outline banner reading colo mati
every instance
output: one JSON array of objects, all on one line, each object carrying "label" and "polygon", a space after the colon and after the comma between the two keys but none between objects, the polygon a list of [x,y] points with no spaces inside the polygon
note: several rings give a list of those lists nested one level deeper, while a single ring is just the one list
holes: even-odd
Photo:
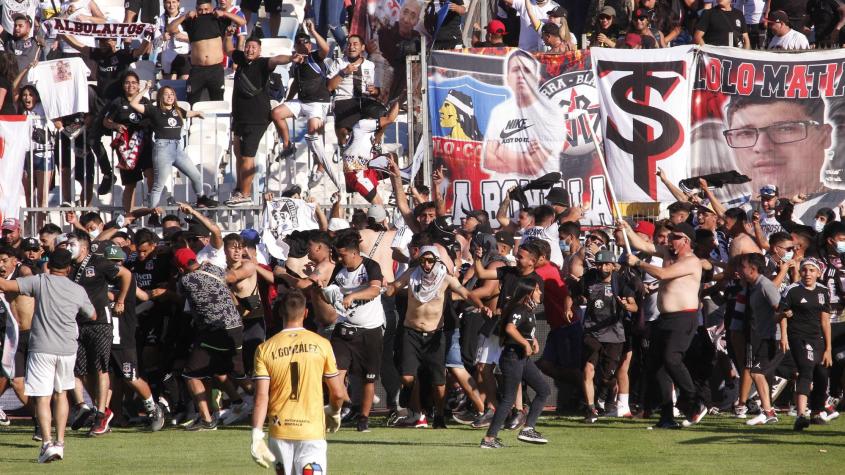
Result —
[{"label": "banner reading colo mati", "polygon": [[793,218],[812,225],[814,211],[824,205],[835,209],[845,198],[845,76],[845,54],[840,50],[782,54],[705,46],[699,53],[692,97],[691,172],[692,176],[726,170],[736,170],[751,177],[751,183],[729,186],[717,191],[717,197],[732,206],[756,199],[761,187],[768,184],[778,185],[781,196],[788,198],[801,193],[811,196],[808,201],[796,207]]},{"label": "banner reading colo mati", "polygon": [[[434,167],[444,166],[447,171],[446,196],[456,218],[462,218],[464,209],[483,209],[493,216],[510,188],[551,172],[562,172],[561,186],[569,190],[572,205],[589,204],[590,209],[582,222],[595,225],[612,223],[605,181],[597,156],[594,133],[597,123],[598,105],[588,51],[574,52],[563,55],[529,54],[518,49],[470,49],[463,52],[434,51],[429,66],[428,88]],[[543,205],[545,190],[527,192],[530,206]],[[511,213],[515,212],[520,204],[513,202]]]}]

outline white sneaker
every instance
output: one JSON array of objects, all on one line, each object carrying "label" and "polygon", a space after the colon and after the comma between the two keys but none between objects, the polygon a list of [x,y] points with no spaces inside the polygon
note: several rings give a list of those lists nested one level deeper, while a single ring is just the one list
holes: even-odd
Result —
[{"label": "white sneaker", "polygon": [[49,463],[54,461],[63,459],[63,446],[53,442],[48,442],[42,446],[38,459],[38,463]]},{"label": "white sneaker", "polygon": [[618,405],[617,408],[616,413],[616,417],[625,418],[629,418],[633,417],[629,406],[627,405]]},{"label": "white sneaker", "polygon": [[6,426],[10,425],[10,421],[8,417],[1,407],[0,410],[0,426]]},{"label": "white sneaker", "polygon": [[746,425],[752,426],[756,425],[765,424],[768,418],[764,412],[761,412],[761,413],[754,417],[746,421]]}]

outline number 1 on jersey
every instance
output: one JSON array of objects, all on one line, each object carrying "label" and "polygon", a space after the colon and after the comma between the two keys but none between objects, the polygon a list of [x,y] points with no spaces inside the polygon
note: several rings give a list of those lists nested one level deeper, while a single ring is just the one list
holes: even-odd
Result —
[{"label": "number 1 on jersey", "polygon": [[300,381],[299,362],[290,362],[291,389],[290,400],[296,401],[299,400],[300,386]]}]

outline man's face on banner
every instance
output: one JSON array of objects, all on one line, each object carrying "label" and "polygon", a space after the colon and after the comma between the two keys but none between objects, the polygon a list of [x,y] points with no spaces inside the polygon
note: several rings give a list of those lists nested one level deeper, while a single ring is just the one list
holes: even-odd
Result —
[{"label": "man's face on banner", "polygon": [[410,37],[414,28],[419,20],[419,16],[421,7],[417,0],[408,0],[403,5],[400,11],[399,26],[399,32],[402,37]]},{"label": "man's face on banner", "polygon": [[538,85],[537,79],[535,76],[536,67],[532,59],[522,54],[515,54],[508,60],[507,71],[507,83],[522,106],[533,104]]},{"label": "man's face on banner", "polygon": [[728,124],[733,143],[732,147],[736,158],[738,170],[752,179],[751,188],[756,190],[766,184],[775,183],[779,185],[783,196],[793,196],[800,193],[814,193],[822,189],[820,174],[825,158],[825,151],[831,144],[831,126],[815,123],[800,105],[782,101],[765,104],[750,104],[735,111]]}]

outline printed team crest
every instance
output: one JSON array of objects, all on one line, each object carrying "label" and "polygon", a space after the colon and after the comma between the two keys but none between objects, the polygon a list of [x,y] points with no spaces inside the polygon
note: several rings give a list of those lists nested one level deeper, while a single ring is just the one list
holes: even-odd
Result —
[{"label": "printed team crest", "polygon": [[311,462],[313,463],[306,464],[303,468],[302,475],[320,475],[324,474],[322,466],[315,462]]},{"label": "printed team crest", "polygon": [[154,269],[154,263],[152,260],[148,260],[145,265],[145,270],[146,270],[150,271]]},{"label": "printed team crest", "polygon": [[605,296],[607,297],[611,297],[613,296],[612,289],[611,287],[607,286],[605,288]]},{"label": "printed team crest", "polygon": [[601,300],[596,300],[594,304],[594,307],[599,310],[603,309],[604,307],[604,302]]},{"label": "printed team crest", "polygon": [[94,277],[96,272],[94,267],[86,267],[85,270],[85,276],[88,277]]},{"label": "printed team crest", "polygon": [[819,304],[823,305],[825,302],[825,295],[821,293],[819,293],[818,296],[818,300]]}]

